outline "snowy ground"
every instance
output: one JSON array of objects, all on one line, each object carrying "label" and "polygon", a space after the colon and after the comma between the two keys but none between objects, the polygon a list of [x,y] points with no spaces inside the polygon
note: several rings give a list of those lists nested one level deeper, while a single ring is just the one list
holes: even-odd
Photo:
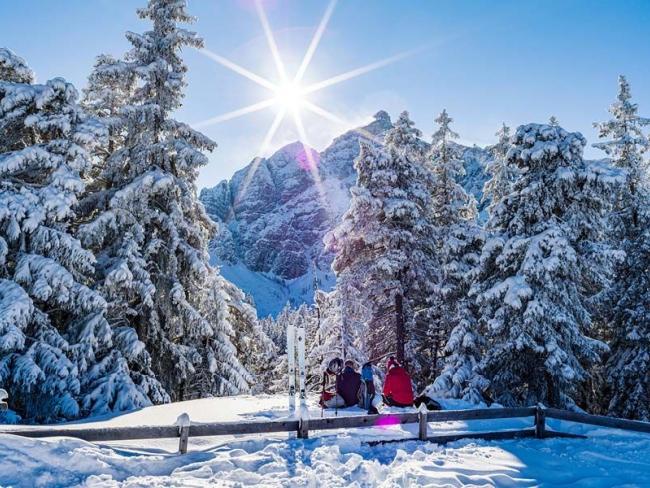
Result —
[{"label": "snowy ground", "polygon": [[[611,486],[650,486],[650,436],[552,421],[550,426],[561,430],[589,434],[589,439],[532,439],[494,442],[466,440],[442,446],[414,441],[372,446],[365,441],[382,438],[414,437],[416,425],[317,433],[306,441],[296,440],[294,434],[221,438],[190,438],[189,454],[177,455],[178,439],[108,443],[97,445],[67,438],[38,441],[0,433],[0,485],[21,487],[42,486],[311,486],[550,486],[592,487]],[[278,418],[287,416],[285,397],[259,397],[237,397],[201,400],[154,407],[116,417],[85,422],[88,426],[170,425],[185,411],[194,422],[226,421]],[[533,425],[530,419],[519,419],[431,424],[429,429],[435,433],[526,427]],[[321,411],[312,402],[310,415],[319,416]],[[349,409],[339,414],[363,414],[359,409]],[[463,408],[460,403],[445,405],[449,408]]]}]

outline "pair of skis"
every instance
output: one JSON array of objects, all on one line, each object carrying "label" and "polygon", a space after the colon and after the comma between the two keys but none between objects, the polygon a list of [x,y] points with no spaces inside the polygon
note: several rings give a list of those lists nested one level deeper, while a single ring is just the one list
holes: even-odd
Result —
[{"label": "pair of skis", "polygon": [[298,359],[299,393],[300,405],[301,410],[306,410],[306,382],[305,359],[305,331],[304,327],[295,328],[291,323],[287,329],[287,349],[289,380],[289,409],[290,413],[295,411],[296,405],[295,397],[296,395],[296,355]]}]

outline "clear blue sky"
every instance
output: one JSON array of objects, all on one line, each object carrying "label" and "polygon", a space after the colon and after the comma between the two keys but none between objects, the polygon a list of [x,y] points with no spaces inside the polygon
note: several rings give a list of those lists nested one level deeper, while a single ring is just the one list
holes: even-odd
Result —
[{"label": "clear blue sky", "polygon": [[[642,114],[650,115],[650,0],[458,0],[454,1],[424,0],[339,0],[304,81],[323,79],[413,48],[425,48],[416,55],[316,93],[311,99],[352,125],[362,122],[381,108],[394,115],[406,108],[427,137],[433,131],[433,117],[445,107],[455,120],[455,127],[465,143],[489,144],[502,121],[514,126],[525,122],[545,121],[554,113],[565,128],[583,132],[591,143],[596,135],[590,124],[607,117],[606,110],[616,94],[618,73],[627,74]],[[141,32],[149,27],[135,16],[135,9],[146,0],[0,0],[0,42],[26,58],[41,80],[61,75],[81,88],[97,54],[106,52],[119,56],[129,47],[123,35],[126,30]],[[192,28],[204,37],[207,48],[268,78],[278,79],[252,0],[189,0],[190,11],[200,19]],[[193,123],[263,100],[269,92],[221,66],[192,49],[184,55],[190,69],[185,104],[177,118]],[[254,158],[276,111],[269,109],[255,114],[202,129],[220,144],[200,178],[200,186],[212,186]],[[295,70],[329,2],[306,0],[263,0],[268,17],[289,72]],[[320,150],[346,128],[313,115],[304,118],[309,142]],[[291,122],[282,125],[269,149],[298,138]],[[589,148],[588,157],[601,154]]]}]

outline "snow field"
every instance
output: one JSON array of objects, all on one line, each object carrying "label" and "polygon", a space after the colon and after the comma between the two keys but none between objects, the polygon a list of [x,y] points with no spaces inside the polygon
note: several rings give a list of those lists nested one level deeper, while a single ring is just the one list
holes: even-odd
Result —
[{"label": "snow field", "polygon": [[[190,438],[189,454],[177,455],[178,439],[119,442],[97,445],[68,438],[42,440],[22,438],[6,434],[0,434],[0,486],[27,487],[56,486],[127,487],[276,486],[332,487],[475,486],[569,486],[573,487],[650,486],[650,436],[602,428],[596,428],[550,420],[550,428],[590,435],[588,439],[532,439],[492,442],[477,440],[462,440],[443,446],[415,441],[408,441],[372,446],[366,441],[384,438],[414,437],[418,425],[396,426],[310,433],[312,438],[305,441],[295,440],[295,434],[206,438]],[[287,397],[283,396],[247,396],[197,400],[147,408],[121,416],[84,422],[87,426],[164,425],[172,424],[181,413],[188,413],[193,422],[251,420],[287,417]],[[432,432],[443,433],[526,427],[532,425],[532,419],[504,419],[499,421],[449,422],[429,425]],[[314,398],[310,398],[310,416],[321,415]],[[357,408],[339,411],[339,415],[359,415],[365,413]],[[457,401],[446,404],[445,408],[467,408],[472,406]],[[78,427],[79,423],[64,424]]]}]

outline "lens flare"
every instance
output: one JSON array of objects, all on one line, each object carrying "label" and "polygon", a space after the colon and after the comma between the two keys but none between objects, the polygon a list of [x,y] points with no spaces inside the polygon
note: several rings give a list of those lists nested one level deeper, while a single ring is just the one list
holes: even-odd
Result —
[{"label": "lens flare", "polygon": [[297,165],[302,169],[306,171],[316,171],[320,162],[320,156],[317,151],[308,147],[304,147],[296,156]]}]

